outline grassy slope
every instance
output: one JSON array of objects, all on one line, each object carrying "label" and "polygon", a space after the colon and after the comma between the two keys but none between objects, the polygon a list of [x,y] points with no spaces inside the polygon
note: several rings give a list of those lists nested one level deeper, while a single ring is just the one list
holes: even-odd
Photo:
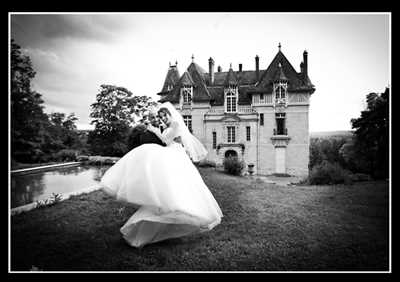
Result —
[{"label": "grassy slope", "polygon": [[384,182],[375,182],[346,186],[297,186],[281,187],[265,183],[259,180],[230,176],[214,170],[201,168],[200,172],[224,212],[222,223],[207,233],[166,241],[147,246],[140,250],[128,246],[121,237],[119,229],[135,210],[134,206],[114,201],[101,191],[75,197],[48,208],[36,210],[12,217],[11,256],[11,270],[29,270],[33,265],[42,270],[193,270],[377,270],[388,270],[388,184]]}]

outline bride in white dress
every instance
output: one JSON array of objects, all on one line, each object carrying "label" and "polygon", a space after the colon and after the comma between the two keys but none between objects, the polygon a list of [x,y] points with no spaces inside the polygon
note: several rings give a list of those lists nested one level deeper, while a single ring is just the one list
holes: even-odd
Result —
[{"label": "bride in white dress", "polygon": [[103,190],[117,199],[140,205],[140,207],[119,230],[128,244],[135,247],[141,247],[147,244],[210,230],[221,222],[222,213],[219,206],[198,172],[192,161],[198,161],[204,158],[207,152],[203,145],[190,133],[185,124],[182,117],[172,104],[166,102],[161,105],[158,112],[167,127],[162,133],[158,128],[149,125],[148,129],[156,134],[168,146],[164,147],[157,144],[144,144],[132,150],[120,159],[117,163],[107,170],[101,180]]}]

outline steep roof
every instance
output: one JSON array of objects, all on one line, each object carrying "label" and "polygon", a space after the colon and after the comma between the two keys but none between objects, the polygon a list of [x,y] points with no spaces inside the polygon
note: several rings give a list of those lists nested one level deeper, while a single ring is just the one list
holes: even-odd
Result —
[{"label": "steep roof", "polygon": [[199,66],[196,63],[192,62],[189,66],[187,70],[175,86],[171,91],[166,93],[166,95],[159,100],[161,102],[168,101],[176,103],[179,102],[180,88],[184,85],[193,85],[193,101],[196,102],[206,101],[210,101],[211,97],[206,85],[206,83],[204,79],[204,75],[205,71]]},{"label": "steep roof", "polygon": [[238,84],[238,80],[233,70],[232,71],[232,67],[231,66],[227,74],[224,82],[224,86],[233,85],[231,84],[236,85]]},{"label": "steep roof", "polygon": [[168,85],[174,85],[178,82],[180,77],[179,72],[176,65],[174,66],[170,66],[167,73],[161,92],[169,91],[168,90]]},{"label": "steep roof", "polygon": [[273,81],[288,81],[288,79],[285,75],[281,64],[279,62],[278,64],[278,69],[273,77],[274,77]]},{"label": "steep roof", "polygon": [[296,71],[281,51],[279,50],[277,54],[270,64],[266,70],[262,72],[260,78],[259,82],[255,84],[255,89],[259,91],[264,91],[268,89],[272,89],[272,85],[275,81],[281,77],[288,81],[288,91],[303,90],[310,90],[314,87],[308,77],[308,76],[301,73],[297,73]]},{"label": "steep roof", "polygon": [[239,99],[239,104],[250,104],[251,100],[250,94],[255,92],[272,93],[273,89],[273,83],[278,80],[284,80],[288,82],[288,91],[309,91],[313,92],[315,88],[311,82],[307,74],[300,72],[298,73],[280,50],[279,50],[267,69],[259,71],[260,75],[259,80],[257,80],[256,71],[233,71],[231,67],[227,72],[214,72],[214,82],[211,86],[209,74],[196,63],[192,62],[187,69],[188,76],[184,74],[171,91],[158,94],[167,94],[159,101],[170,101],[174,103],[178,103],[183,77],[187,81],[189,76],[193,82],[193,101],[210,101],[212,105],[223,105],[224,93],[223,88],[229,84],[234,84],[238,85]]},{"label": "steep roof", "polygon": [[191,85],[193,86],[195,84],[189,72],[185,71],[179,82],[180,85]]}]

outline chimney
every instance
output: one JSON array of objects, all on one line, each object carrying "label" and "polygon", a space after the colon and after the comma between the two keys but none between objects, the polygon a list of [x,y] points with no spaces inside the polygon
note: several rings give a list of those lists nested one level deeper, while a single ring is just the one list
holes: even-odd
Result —
[{"label": "chimney", "polygon": [[210,84],[214,84],[214,61],[210,56],[209,61],[209,72],[210,80]]},{"label": "chimney", "polygon": [[218,66],[218,72],[221,72],[222,71],[222,67],[220,66]]},{"label": "chimney", "polygon": [[304,64],[302,61],[300,64],[300,71],[303,75],[304,71]]},{"label": "chimney", "polygon": [[303,53],[303,71],[306,76],[308,75],[308,52],[305,50]]},{"label": "chimney", "polygon": [[259,58],[257,54],[255,58],[256,68],[256,79],[259,80]]},{"label": "chimney", "polygon": [[239,64],[239,72],[242,72],[242,64]]}]

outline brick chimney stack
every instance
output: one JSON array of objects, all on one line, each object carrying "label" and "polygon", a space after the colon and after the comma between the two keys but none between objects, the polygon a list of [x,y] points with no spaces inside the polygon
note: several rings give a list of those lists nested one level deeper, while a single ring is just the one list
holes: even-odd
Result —
[{"label": "brick chimney stack", "polygon": [[222,67],[220,66],[219,65],[217,69],[219,73],[220,72],[222,71]]},{"label": "brick chimney stack", "polygon": [[303,53],[303,71],[306,76],[308,75],[308,52],[305,50]]},{"label": "brick chimney stack", "polygon": [[239,64],[239,72],[242,72],[242,64]]},{"label": "brick chimney stack", "polygon": [[214,61],[210,56],[209,61],[209,72],[210,84],[214,84]]},{"label": "brick chimney stack", "polygon": [[259,57],[257,54],[255,58],[256,70],[256,77],[258,81],[259,78]]}]

